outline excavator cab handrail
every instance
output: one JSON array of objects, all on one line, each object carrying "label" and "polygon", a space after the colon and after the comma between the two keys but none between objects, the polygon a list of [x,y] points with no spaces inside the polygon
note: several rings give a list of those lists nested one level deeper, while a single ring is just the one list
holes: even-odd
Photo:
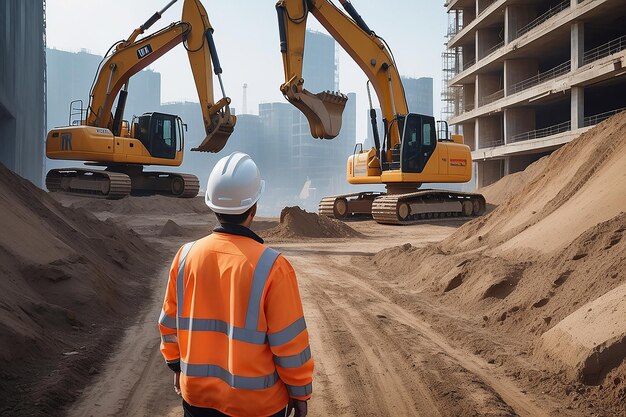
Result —
[{"label": "excavator cab handrail", "polygon": [[[78,99],[70,102],[68,122],[68,126],[73,126],[82,124],[83,117],[85,114],[84,104],[82,99]],[[80,102],[80,107],[76,109],[73,105]],[[72,118],[77,115],[79,116],[79,120],[73,120]]]}]

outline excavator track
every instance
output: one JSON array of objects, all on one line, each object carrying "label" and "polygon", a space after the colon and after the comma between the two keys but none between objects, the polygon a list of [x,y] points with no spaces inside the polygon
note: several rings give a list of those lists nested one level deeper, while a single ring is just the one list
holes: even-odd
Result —
[{"label": "excavator track", "polygon": [[74,168],[66,169],[55,169],[48,172],[46,178],[46,186],[50,192],[63,192],[80,195],[88,195],[92,197],[104,198],[113,200],[123,198],[131,193],[131,180],[129,176],[123,173],[112,172],[101,170],[97,170]]},{"label": "excavator track", "polygon": [[485,199],[481,194],[457,192],[438,190],[423,190],[412,193],[388,195],[384,195],[375,199],[372,205],[372,215],[375,221],[382,224],[406,225],[420,222],[426,219],[453,217],[465,217],[478,216],[484,214],[486,207]]},{"label": "excavator track", "polygon": [[133,179],[133,193],[138,195],[143,194],[158,194],[171,196],[179,198],[192,198],[197,196],[200,188],[199,181],[196,176],[189,174],[185,174],[162,172],[143,172],[141,181]]},{"label": "excavator track", "polygon": [[384,193],[372,192],[363,192],[361,193],[355,193],[333,196],[326,197],[321,200],[319,204],[319,214],[338,219],[342,219],[360,217],[371,217],[371,209],[373,201]]},{"label": "excavator track", "polygon": [[192,198],[197,196],[200,188],[198,179],[195,175],[164,172],[145,172],[137,167],[122,167],[116,166],[106,170],[72,168],[51,170],[46,176],[46,186],[50,192],[64,192],[79,195],[87,195],[93,197],[111,199],[120,199],[130,195],[140,196],[160,194],[180,198]]}]

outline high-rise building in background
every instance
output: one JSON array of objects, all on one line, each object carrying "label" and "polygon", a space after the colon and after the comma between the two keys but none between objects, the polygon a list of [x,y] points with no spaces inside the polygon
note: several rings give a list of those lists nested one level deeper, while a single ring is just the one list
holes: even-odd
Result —
[{"label": "high-rise building in background", "polygon": [[433,108],[433,79],[428,77],[414,78],[402,76],[401,80],[403,84],[407,101],[409,112],[432,116],[434,115]]},{"label": "high-rise building in background", "polygon": [[0,66],[0,163],[38,186],[43,186],[43,169],[44,159],[46,95],[45,90],[46,65],[45,60],[45,1],[3,0],[0,4]]},{"label": "high-rise building in background", "polygon": [[445,114],[454,128],[463,133],[465,143],[471,148],[476,167],[478,187],[489,185],[505,175],[523,170],[533,162],[574,139],[597,123],[626,108],[626,3],[622,0],[585,1],[579,0],[540,0],[522,3],[485,0],[447,0],[445,4],[450,18],[448,49],[444,54],[444,80],[448,80],[448,87],[443,94]]},{"label": "high-rise building in background", "polygon": [[338,63],[338,57],[335,39],[323,33],[309,30],[307,30],[305,40],[303,76],[307,90],[316,93],[325,90],[330,90],[335,91],[339,90]]}]

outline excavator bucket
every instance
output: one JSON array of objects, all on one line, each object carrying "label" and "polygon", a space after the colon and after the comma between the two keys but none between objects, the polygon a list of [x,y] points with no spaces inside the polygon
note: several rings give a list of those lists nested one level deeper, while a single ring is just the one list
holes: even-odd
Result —
[{"label": "excavator bucket", "polygon": [[209,126],[205,126],[207,135],[201,144],[197,147],[190,149],[194,151],[217,153],[223,149],[232,133],[233,133],[236,122],[236,116],[230,114],[229,110],[225,111],[219,112],[211,116],[211,122]]},{"label": "excavator bucket", "polygon": [[325,139],[333,139],[339,134],[342,123],[342,116],[348,97],[342,94],[328,91],[314,94],[305,89],[301,92],[288,94],[287,100],[301,111],[307,118],[312,136],[316,138]]}]

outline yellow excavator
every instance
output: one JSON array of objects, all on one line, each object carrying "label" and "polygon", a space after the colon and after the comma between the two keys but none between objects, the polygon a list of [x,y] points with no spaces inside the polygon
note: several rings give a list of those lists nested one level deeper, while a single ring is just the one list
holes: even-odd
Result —
[{"label": "yellow excavator", "polygon": [[[130,195],[161,194],[184,198],[195,197],[199,190],[199,178],[188,174],[143,171],[144,165],[180,166],[183,159],[185,126],[179,116],[156,112],[146,113],[130,121],[122,120],[131,77],[155,61],[181,42],[187,50],[203,114],[206,136],[202,143],[192,151],[217,152],[224,147],[235,126],[236,118],[230,112],[230,99],[226,96],[221,77],[222,70],[219,61],[208,16],[200,0],[184,0],[181,20],[140,39],[136,39],[153,25],[178,0],[172,0],[162,10],[155,13],[126,39],[113,45],[101,63],[90,92],[89,104],[85,113],[80,110],[82,120],[74,125],[52,129],[47,135],[46,148],[47,157],[53,159],[88,161],[85,168],[53,169],[46,175],[46,186],[50,192],[60,191],[116,199]],[[221,85],[222,98],[216,103],[213,98],[213,69]],[[115,114],[111,112],[116,98],[118,99]],[[93,169],[89,166],[105,167],[103,169]]]},{"label": "yellow excavator", "polygon": [[387,193],[363,192],[322,198],[319,207],[320,214],[341,219],[360,216],[371,216],[380,224],[407,224],[427,218],[482,215],[485,210],[485,198],[479,194],[419,188],[426,183],[466,183],[472,178],[472,154],[460,135],[450,135],[444,122],[443,137],[437,138],[437,124],[432,116],[409,113],[405,93],[393,55],[387,43],[370,28],[348,0],[339,0],[345,13],[329,0],[280,0],[276,5],[278,16],[280,43],[285,73],[285,82],[281,87],[284,96],[307,117],[312,136],[316,138],[332,139],[340,132],[342,115],[347,99],[344,95],[330,91],[314,94],[305,89],[302,71],[307,17],[310,12],[363,70],[368,79],[368,93],[370,84],[377,95],[381,108],[385,133],[383,140],[379,138],[375,111],[372,107],[370,94],[370,113],[375,146],[368,150],[357,147],[347,161],[347,181],[352,184],[385,184]]}]

